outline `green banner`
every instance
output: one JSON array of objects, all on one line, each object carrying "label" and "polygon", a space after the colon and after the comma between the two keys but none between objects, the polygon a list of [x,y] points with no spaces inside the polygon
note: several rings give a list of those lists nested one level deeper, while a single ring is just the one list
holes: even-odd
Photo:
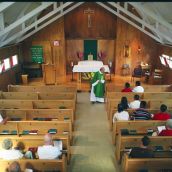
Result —
[{"label": "green banner", "polygon": [[91,54],[93,58],[93,60],[97,60],[97,40],[84,40],[84,60],[88,60],[88,56]]},{"label": "green banner", "polygon": [[31,49],[32,62],[39,63],[43,63],[43,46],[42,46],[36,45],[38,46],[32,46]]}]

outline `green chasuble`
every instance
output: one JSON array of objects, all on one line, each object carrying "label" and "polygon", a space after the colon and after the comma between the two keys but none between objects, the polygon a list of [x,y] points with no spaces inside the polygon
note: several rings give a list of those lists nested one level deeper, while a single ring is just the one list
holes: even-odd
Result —
[{"label": "green chasuble", "polygon": [[[105,87],[105,83],[98,82],[98,84],[94,86],[94,92],[95,96],[99,98],[103,98],[104,97]],[[93,78],[91,82],[93,84],[98,80],[105,80],[105,77],[103,73],[100,73],[99,71],[95,73]]]}]

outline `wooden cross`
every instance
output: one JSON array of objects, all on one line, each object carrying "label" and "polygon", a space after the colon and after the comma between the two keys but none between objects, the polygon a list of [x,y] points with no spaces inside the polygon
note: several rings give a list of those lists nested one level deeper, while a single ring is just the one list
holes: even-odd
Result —
[{"label": "wooden cross", "polygon": [[91,14],[94,14],[94,10],[91,10],[89,7],[88,9],[83,11],[85,12],[83,13],[88,14],[88,27],[89,29],[92,25],[91,18]]}]

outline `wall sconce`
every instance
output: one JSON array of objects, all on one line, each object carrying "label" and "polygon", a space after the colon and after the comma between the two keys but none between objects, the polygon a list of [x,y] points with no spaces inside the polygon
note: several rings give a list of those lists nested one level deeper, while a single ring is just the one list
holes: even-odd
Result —
[{"label": "wall sconce", "polygon": [[141,51],[141,48],[142,47],[138,46],[138,51],[137,49],[138,53],[139,55]]},{"label": "wall sconce", "polygon": [[124,57],[126,57],[126,58],[130,56],[130,49],[129,45],[124,45]]}]

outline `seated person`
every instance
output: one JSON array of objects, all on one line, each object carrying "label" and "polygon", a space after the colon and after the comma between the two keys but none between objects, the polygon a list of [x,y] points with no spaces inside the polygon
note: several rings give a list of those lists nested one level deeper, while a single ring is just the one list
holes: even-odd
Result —
[{"label": "seated person", "polygon": [[133,113],[133,115],[132,115],[135,120],[147,120],[151,119],[151,115],[146,109],[146,102],[145,101],[141,101],[140,104],[140,108],[136,109]]},{"label": "seated person", "polygon": [[144,92],[144,89],[141,85],[140,81],[136,81],[135,86],[132,91],[133,92],[140,92],[140,93]]},{"label": "seated person", "polygon": [[131,90],[130,85],[127,81],[125,84],[125,88],[124,89],[123,88],[121,92],[132,92],[132,88]]},{"label": "seated person", "polygon": [[149,143],[150,145],[150,140],[148,136],[144,136],[141,140],[141,145],[140,147],[136,147],[132,148],[132,149],[129,155],[131,158],[152,158],[153,156],[153,152],[152,150],[148,148]]},{"label": "seated person", "polygon": [[[8,168],[8,172],[22,172],[20,165],[17,161],[15,161],[11,163]],[[29,168],[26,168],[24,172],[33,172],[33,170]],[[31,164],[28,164],[25,166],[29,165]]]},{"label": "seated person", "polygon": [[44,137],[44,144],[43,146],[39,146],[38,149],[37,153],[40,160],[41,159],[58,159],[61,154],[62,154],[59,148],[54,146],[53,147],[53,142],[51,134],[47,133]]},{"label": "seated person", "polygon": [[6,123],[8,120],[9,119],[4,113],[0,112],[0,123],[2,124],[6,124]]},{"label": "seated person", "polygon": [[164,104],[163,103],[160,107],[160,112],[153,115],[153,120],[167,120],[171,118],[171,115],[165,111],[167,111],[167,106]]},{"label": "seated person", "polygon": [[158,135],[161,136],[172,136],[172,119],[168,119],[166,122],[166,129],[161,131]]},{"label": "seated person", "polygon": [[129,104],[129,108],[134,109],[136,109],[140,107],[140,96],[138,95],[134,95],[134,101],[133,101]]},{"label": "seated person", "polygon": [[11,163],[8,168],[8,172],[22,172],[20,166],[21,165],[17,162],[15,161]]},{"label": "seated person", "polygon": [[115,121],[122,120],[129,120],[129,115],[127,111],[124,111],[124,109],[122,105],[120,104],[118,104],[118,111],[114,114],[113,119],[113,124]]},{"label": "seated person", "polygon": [[1,150],[0,153],[0,158],[4,159],[5,160],[10,160],[19,159],[23,158],[23,153],[22,155],[21,151],[13,149],[12,148],[13,144],[11,140],[12,139],[7,139],[9,138],[5,139],[4,139],[2,143],[2,148],[5,150]]},{"label": "seated person", "polygon": [[129,107],[128,101],[126,97],[122,97],[121,100],[120,104],[123,106],[124,110],[127,110]]}]

